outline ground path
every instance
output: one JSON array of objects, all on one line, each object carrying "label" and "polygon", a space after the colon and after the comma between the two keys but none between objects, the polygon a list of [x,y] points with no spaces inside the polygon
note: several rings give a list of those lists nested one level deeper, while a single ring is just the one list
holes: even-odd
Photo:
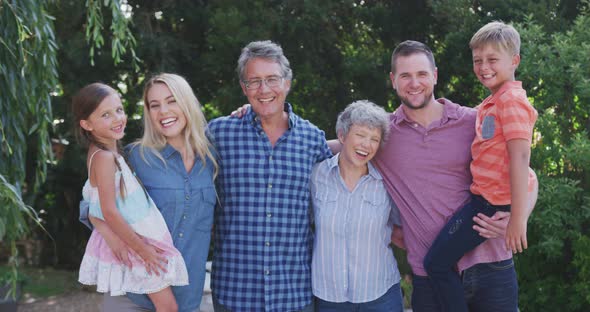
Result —
[{"label": "ground path", "polygon": [[[76,290],[68,294],[53,296],[47,298],[36,300],[29,298],[22,298],[18,306],[18,312],[100,312],[100,309],[103,295],[89,290]],[[209,293],[208,293],[203,296],[201,307],[201,312],[213,312],[211,297]]]}]

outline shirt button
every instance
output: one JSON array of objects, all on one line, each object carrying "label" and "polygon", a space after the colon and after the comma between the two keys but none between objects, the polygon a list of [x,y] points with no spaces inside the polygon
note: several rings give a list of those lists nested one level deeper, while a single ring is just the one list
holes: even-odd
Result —
[{"label": "shirt button", "polygon": [[184,181],[187,182],[188,182],[189,179],[187,178],[186,177]]},{"label": "shirt button", "polygon": [[270,273],[270,271],[269,270],[265,270],[264,274],[267,275],[271,274]]},{"label": "shirt button", "polygon": [[415,123],[413,125],[414,128],[418,127],[418,125],[419,124]]},{"label": "shirt button", "polygon": [[270,242],[266,242],[265,244],[266,246],[270,246]]},{"label": "shirt button", "polygon": [[271,213],[267,213],[267,218],[271,218],[272,216],[272,214]]},{"label": "shirt button", "polygon": [[189,200],[190,196],[188,195],[186,195],[185,198],[187,200]]},{"label": "shirt button", "polygon": [[270,189],[272,188],[272,184],[269,183],[268,186],[269,190]]},{"label": "shirt button", "polygon": [[183,233],[181,233],[180,232],[179,237],[183,237]]},{"label": "shirt button", "polygon": [[183,219],[186,219],[186,215],[183,215]]},{"label": "shirt button", "polygon": [[269,156],[269,160],[272,161],[273,157],[271,156],[273,155]]}]

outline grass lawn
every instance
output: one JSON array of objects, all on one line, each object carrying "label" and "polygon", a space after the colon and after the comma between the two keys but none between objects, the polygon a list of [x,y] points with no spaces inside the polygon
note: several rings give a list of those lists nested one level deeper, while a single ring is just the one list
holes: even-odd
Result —
[{"label": "grass lawn", "polygon": [[[75,271],[56,270],[52,268],[36,268],[20,267],[19,272],[24,275],[23,294],[23,298],[43,298],[68,293],[82,288],[81,284],[77,282],[78,272]],[[0,275],[9,270],[8,266],[0,265]]]}]

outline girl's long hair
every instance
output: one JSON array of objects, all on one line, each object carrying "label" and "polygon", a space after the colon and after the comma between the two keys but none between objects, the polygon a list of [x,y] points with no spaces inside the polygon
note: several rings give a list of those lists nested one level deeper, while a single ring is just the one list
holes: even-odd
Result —
[{"label": "girl's long hair", "polygon": [[[96,110],[104,99],[114,94],[118,96],[118,92],[106,84],[96,82],[83,87],[73,98],[72,103],[72,109],[74,120],[73,125],[76,138],[81,145],[88,147],[92,144],[102,150],[109,151],[109,149],[101,142],[94,137],[90,131],[88,131],[81,127],[80,122],[89,118],[92,113]],[[123,175],[120,176],[120,194],[123,199],[125,196],[125,185]],[[123,170],[116,156],[114,155],[114,161],[119,171]],[[122,149],[120,141],[117,141],[117,150],[115,152],[119,154]]]}]

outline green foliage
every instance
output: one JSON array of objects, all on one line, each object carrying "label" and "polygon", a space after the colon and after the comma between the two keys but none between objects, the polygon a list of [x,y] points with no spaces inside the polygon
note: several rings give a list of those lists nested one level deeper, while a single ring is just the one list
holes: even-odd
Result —
[{"label": "green foliage", "polygon": [[[53,268],[39,268],[23,267],[19,276],[19,281],[24,283],[22,291],[26,299],[33,299],[46,298],[52,296],[68,294],[75,290],[80,289],[80,285],[77,281],[77,272],[52,269]],[[11,267],[0,266],[0,281],[2,281],[2,276],[10,275]]]},{"label": "green foliage", "polygon": [[16,240],[22,238],[28,231],[26,216],[37,222],[34,210],[23,202],[23,198],[32,197],[45,178],[47,162],[52,156],[49,134],[52,123],[52,117],[50,93],[54,90],[57,83],[57,66],[55,37],[53,29],[52,18],[46,11],[47,1],[34,1],[30,0],[14,1],[0,0],[0,76],[0,133],[2,138],[0,149],[0,242],[5,242],[10,246],[11,254],[9,261],[12,268],[12,291],[16,290],[16,281],[18,277]]},{"label": "green foliage", "polygon": [[20,197],[17,189],[13,184],[8,183],[4,176],[0,175],[0,241],[4,241],[13,242],[26,234],[28,230],[27,223],[24,217],[28,216],[33,219],[37,220],[35,212],[32,208],[24,203]]},{"label": "green foliage", "polygon": [[[346,0],[313,1],[242,0],[160,0],[14,1],[0,0],[0,134],[1,138],[0,172],[18,192],[22,187],[25,201],[36,196],[35,206],[49,231],[58,238],[58,265],[71,268],[76,266],[88,233],[76,220],[81,186],[85,178],[84,154],[73,141],[68,107],[71,95],[88,82],[102,81],[119,89],[128,115],[141,116],[141,87],[146,78],[156,72],[174,72],[185,76],[193,87],[209,119],[229,112],[246,101],[239,86],[235,69],[240,50],[248,41],[269,39],[280,43],[294,70],[294,81],[288,98],[296,112],[325,130],[328,137],[334,137],[333,128],[337,113],[352,101],[367,98],[393,111],[398,104],[388,78],[391,51],[399,42],[409,39],[422,41],[433,47],[438,68],[437,94],[468,106],[475,106],[488,94],[473,74],[468,42],[474,32],[488,21],[499,20],[515,24],[522,36],[521,61],[517,74],[539,114],[534,136],[531,163],[541,182],[538,204],[529,222],[529,250],[517,257],[521,311],[589,311],[590,251],[589,241],[590,153],[590,63],[586,60],[590,54],[590,17],[587,0],[469,0],[370,1]],[[54,126],[52,137],[70,142],[63,157],[51,167],[40,193],[33,194],[34,185],[43,179],[44,166],[50,158],[49,133],[52,119],[63,120]],[[130,119],[126,139],[129,143],[141,134],[141,120]],[[55,93],[50,107],[48,93]],[[56,17],[53,22],[46,10]]]},{"label": "green foliage", "polygon": [[[17,1],[0,0],[0,187],[0,242],[10,246],[11,254],[9,262],[12,267],[13,290],[18,276],[18,252],[16,241],[28,235],[28,223],[41,225],[34,210],[26,204],[34,201],[40,186],[46,178],[47,164],[53,162],[50,135],[54,121],[52,111],[52,96],[59,95],[57,52],[57,45],[54,30],[53,18],[48,12],[48,7],[56,1],[21,0]],[[120,7],[120,1],[107,1],[103,3],[109,6],[114,20],[111,27],[112,37],[112,58],[119,62],[123,53],[130,49],[134,61],[136,59],[133,49],[135,42]],[[98,8],[93,6],[89,17],[92,34],[88,39],[100,47],[102,40],[99,36],[102,25],[102,19]]]},{"label": "green foliage", "polygon": [[588,259],[588,221],[590,217],[590,196],[584,196],[585,191],[579,186],[579,182],[568,178],[546,177],[540,179],[539,200],[529,222],[528,238],[531,245],[525,253],[516,257],[517,270],[520,284],[520,301],[522,311],[538,311],[562,309],[566,311],[586,311],[590,304],[587,299],[588,271],[590,271],[590,263]]},{"label": "green foliage", "polygon": [[[56,46],[52,18],[46,11],[47,2],[27,0],[10,2],[5,0],[0,0],[0,73],[0,133],[2,137],[0,156],[0,173],[18,187],[22,187],[24,181],[26,189],[33,191],[44,178],[46,170],[46,161],[51,158],[51,149],[49,134],[52,123],[51,99],[50,94],[57,84],[57,71]],[[31,159],[27,159],[27,152],[31,148],[38,157]]]},{"label": "green foliage", "polygon": [[135,53],[136,40],[131,31],[129,26],[129,18],[125,15],[131,13],[130,7],[122,2],[117,0],[86,0],[87,13],[86,18],[87,23],[86,32],[86,39],[90,47],[90,56],[91,64],[94,65],[95,48],[100,49],[103,45],[105,40],[103,36],[104,26],[103,10],[102,6],[109,7],[112,20],[110,28],[111,50],[111,56],[116,65],[122,61],[121,56],[129,50],[134,68],[139,69],[138,64],[139,60]]},{"label": "green foliage", "polygon": [[532,245],[525,253],[517,257],[517,269],[520,285],[521,307],[523,311],[559,310],[570,311],[587,311],[590,307],[589,285],[590,277],[590,140],[588,136],[590,129],[590,93],[588,88],[590,81],[590,66],[586,60],[590,52],[589,35],[587,30],[590,26],[589,1],[583,1],[581,12],[567,29],[548,34],[543,26],[536,23],[534,15],[528,15],[522,23],[517,25],[522,37],[522,60],[520,68],[520,76],[539,115],[535,133],[531,164],[539,176],[540,188],[537,206],[530,219],[528,237]]}]

